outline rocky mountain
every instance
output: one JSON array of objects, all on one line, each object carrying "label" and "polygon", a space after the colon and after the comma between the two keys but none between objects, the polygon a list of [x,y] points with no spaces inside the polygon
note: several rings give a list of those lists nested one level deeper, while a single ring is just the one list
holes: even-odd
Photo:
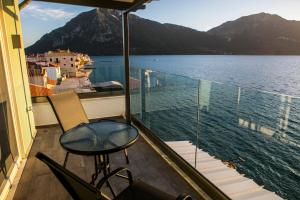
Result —
[{"label": "rocky mountain", "polygon": [[[68,22],[63,27],[56,29],[45,35],[34,44],[26,49],[26,53],[42,53],[49,50],[62,49],[69,49],[73,51],[83,52],[92,55],[114,55],[122,53],[122,19],[119,11],[98,8],[87,12],[82,13],[77,16]],[[141,18],[135,15],[130,15],[130,42],[132,54],[211,54],[222,53],[225,51],[226,41],[220,37],[213,36],[207,33],[180,26],[169,24],[163,24],[153,21]]]},{"label": "rocky mountain", "polygon": [[[261,13],[259,14],[242,17],[234,21],[227,22],[206,32],[199,31],[189,28],[172,24],[164,24],[139,17],[135,15],[130,15],[130,46],[131,54],[276,54],[300,54],[300,22],[287,20],[275,15]],[[83,52],[92,55],[118,55],[122,53],[122,22],[120,13],[118,11],[103,9],[95,9],[80,14],[68,22],[63,27],[56,29],[45,35],[34,44],[26,49],[26,53],[42,53],[49,50],[62,49],[69,49],[73,51]]]},{"label": "rocky mountain", "polygon": [[[49,50],[62,49],[69,49],[73,51],[84,52],[93,55],[113,55],[122,53],[122,22],[121,15],[118,11],[103,9],[99,8],[86,12],[80,14],[71,20],[64,26],[53,31],[45,35],[34,44],[26,49],[26,53],[41,53]],[[171,24],[163,24],[153,21],[141,18],[135,15],[130,15],[130,35],[131,53],[136,54],[211,54],[222,53],[226,42],[224,39],[202,32],[188,28]]]},{"label": "rocky mountain", "polygon": [[96,55],[101,54],[105,51],[108,54],[115,54],[119,53],[122,46],[122,29],[119,13],[115,11],[108,11],[99,9],[95,9],[95,10],[84,12],[67,22],[65,26],[56,29],[45,35],[39,40],[34,44],[26,49],[26,53],[41,53],[45,52],[49,50],[62,49],[69,49],[73,51],[83,52]]},{"label": "rocky mountain", "polygon": [[242,17],[234,21],[230,21],[208,31],[208,33],[225,38],[229,42],[230,50],[233,54],[300,54],[300,22],[298,21],[287,20],[277,15],[273,15],[265,13],[260,13],[258,14]]}]

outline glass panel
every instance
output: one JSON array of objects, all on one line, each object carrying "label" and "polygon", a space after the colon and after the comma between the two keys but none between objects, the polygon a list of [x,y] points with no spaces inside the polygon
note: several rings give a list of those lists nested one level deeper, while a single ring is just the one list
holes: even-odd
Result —
[{"label": "glass panel", "polygon": [[[197,125],[197,107],[198,81],[186,77],[167,74],[145,69],[141,69],[131,68],[131,78],[136,80],[135,84],[131,84],[131,102],[132,112],[136,118],[140,120],[145,126],[153,131],[161,140],[172,143],[176,141],[185,141],[191,144],[189,151],[196,152],[197,133],[196,129]],[[195,157],[190,157],[192,158],[188,161],[195,166]]]},{"label": "glass panel", "polygon": [[[292,199],[299,195],[299,191],[294,186],[299,183],[299,166],[294,164],[299,162],[300,156],[299,133],[299,98],[284,95],[276,94],[230,86],[224,87],[224,85],[213,83],[211,92],[211,97],[209,110],[205,112],[201,112],[202,117],[200,121],[201,132],[200,130],[199,144],[203,149],[221,160],[226,161],[234,165],[240,173],[245,175],[253,180],[260,185],[264,185],[266,189],[273,191],[285,198]],[[282,185],[283,181],[285,186]]]},{"label": "glass panel", "polygon": [[10,171],[18,155],[16,140],[13,127],[11,111],[10,109],[9,102],[5,80],[3,68],[1,65],[0,70],[0,193],[1,191],[2,185],[4,181],[4,180],[8,178],[10,174]]},{"label": "glass panel", "polygon": [[[142,79],[141,75],[145,73],[143,70],[144,69],[136,68],[130,68],[130,86],[131,92],[130,90],[131,100],[131,113],[135,115],[136,116],[141,116],[142,112],[142,102],[145,98],[144,97],[142,101],[142,93],[146,90],[141,90],[142,86],[141,88],[142,80],[145,85],[144,80],[144,76],[143,79]],[[145,102],[143,102],[143,106],[145,107]]]},{"label": "glass panel", "polygon": [[299,184],[300,176],[300,169],[299,165],[300,159],[300,98],[254,90],[240,87],[202,80],[196,80],[186,77],[162,73],[144,69],[131,69],[131,76],[136,79],[139,84],[139,89],[132,89],[132,108],[134,116],[157,136],[172,148],[203,174],[208,177],[209,172],[218,171],[218,165],[208,165],[213,159],[217,159],[222,164],[234,169],[238,172],[255,181],[258,185],[276,193],[286,199],[298,199],[300,192],[295,186]]}]

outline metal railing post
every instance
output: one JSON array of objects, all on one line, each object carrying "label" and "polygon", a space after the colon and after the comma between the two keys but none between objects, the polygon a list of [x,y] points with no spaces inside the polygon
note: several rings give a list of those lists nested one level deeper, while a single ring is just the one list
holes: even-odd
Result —
[{"label": "metal railing post", "polygon": [[146,110],[146,94],[145,79],[145,71],[144,69],[140,69],[140,74],[141,78],[140,81],[141,83],[140,87],[141,103],[141,117],[143,121],[145,120]]},{"label": "metal railing post", "polygon": [[127,123],[131,123],[131,119],[130,100],[130,72],[129,53],[129,33],[128,12],[124,12],[122,15],[123,25],[123,55],[124,59],[125,75],[125,116]]}]

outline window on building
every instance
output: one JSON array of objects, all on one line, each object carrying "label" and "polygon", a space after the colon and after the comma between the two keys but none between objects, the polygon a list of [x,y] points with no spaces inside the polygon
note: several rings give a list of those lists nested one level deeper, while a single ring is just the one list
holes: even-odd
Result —
[{"label": "window on building", "polygon": [[50,62],[52,62],[52,58],[50,58]]},{"label": "window on building", "polygon": [[71,58],[71,61],[73,61],[73,58]]},{"label": "window on building", "polygon": [[59,61],[58,57],[57,59],[56,57],[56,63],[60,62]]},{"label": "window on building", "polygon": [[71,67],[73,67],[73,64],[71,64]]}]

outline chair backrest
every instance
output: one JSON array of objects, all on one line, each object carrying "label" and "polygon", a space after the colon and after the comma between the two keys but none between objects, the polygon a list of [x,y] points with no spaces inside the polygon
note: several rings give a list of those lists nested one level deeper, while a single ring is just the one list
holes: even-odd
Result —
[{"label": "chair backrest", "polygon": [[90,123],[79,98],[77,94],[73,91],[69,91],[67,92],[61,93],[48,96],[48,99],[53,109],[61,127],[62,127],[63,131],[65,132],[83,123]]},{"label": "chair backrest", "polygon": [[53,173],[58,179],[74,200],[107,200],[104,195],[103,197],[100,191],[99,191],[71,172],[64,168],[60,165],[45,155],[39,152],[40,153],[37,153],[36,157],[47,165]]}]

